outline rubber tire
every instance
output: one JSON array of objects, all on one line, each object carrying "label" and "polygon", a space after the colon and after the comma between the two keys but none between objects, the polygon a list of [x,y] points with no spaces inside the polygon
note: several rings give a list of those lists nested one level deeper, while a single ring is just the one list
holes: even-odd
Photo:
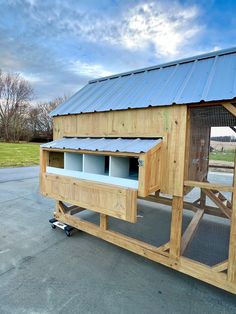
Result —
[{"label": "rubber tire", "polygon": [[66,236],[69,237],[71,236],[71,232],[67,230],[65,230]]},{"label": "rubber tire", "polygon": [[51,224],[52,229],[56,229],[56,226],[53,224]]}]

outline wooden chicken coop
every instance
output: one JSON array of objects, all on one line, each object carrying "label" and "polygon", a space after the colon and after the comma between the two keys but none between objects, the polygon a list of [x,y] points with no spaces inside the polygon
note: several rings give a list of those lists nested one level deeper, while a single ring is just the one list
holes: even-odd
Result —
[{"label": "wooden chicken coop", "polygon": [[[93,80],[53,111],[53,142],[41,145],[41,193],[56,200],[56,210],[54,215],[57,220],[159,263],[236,294],[236,192],[235,167],[231,166],[233,174],[228,174],[228,182],[211,180],[212,176],[209,162],[211,130],[216,127],[227,128],[236,131],[236,108],[235,104],[236,90],[236,48],[233,48],[138,70]],[[132,224],[137,222],[137,204],[140,199],[158,203],[170,208],[170,225],[168,231],[168,239],[163,243],[155,245],[125,235],[110,228],[108,218],[114,217]],[[198,247],[199,259],[192,256],[190,248],[201,230],[201,224],[216,220],[219,227],[222,221],[228,233],[224,239],[222,250],[217,250],[217,260],[210,263],[200,258],[206,253],[206,248]],[[90,222],[80,217],[81,211],[90,210],[100,214],[100,224]],[[188,224],[184,226],[185,213],[192,213]],[[210,236],[211,229],[207,228],[205,243]],[[217,231],[214,237],[216,245],[220,235]],[[207,246],[207,252],[211,256],[211,247]],[[158,204],[154,207],[159,210]]]}]

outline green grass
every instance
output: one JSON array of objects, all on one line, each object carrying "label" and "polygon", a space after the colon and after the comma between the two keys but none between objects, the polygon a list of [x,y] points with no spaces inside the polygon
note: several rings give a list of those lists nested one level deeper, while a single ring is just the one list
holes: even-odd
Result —
[{"label": "green grass", "polygon": [[228,151],[224,152],[211,152],[210,155],[210,160],[215,160],[224,161],[233,162],[234,160],[235,153],[232,151]]},{"label": "green grass", "polygon": [[[39,144],[29,143],[6,143],[0,142],[0,167],[9,167],[26,166],[35,165],[39,164]],[[233,162],[235,153],[232,151],[227,151],[223,152],[214,152],[210,153],[210,160],[229,161]]]},{"label": "green grass", "polygon": [[39,164],[39,144],[27,143],[2,143],[1,141],[0,146],[0,167],[9,167],[26,166],[35,165]]}]

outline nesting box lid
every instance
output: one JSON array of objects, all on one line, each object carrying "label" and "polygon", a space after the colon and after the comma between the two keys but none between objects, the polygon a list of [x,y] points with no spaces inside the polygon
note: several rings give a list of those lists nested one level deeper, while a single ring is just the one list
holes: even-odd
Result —
[{"label": "nesting box lid", "polygon": [[116,152],[139,153],[145,153],[155,146],[161,143],[162,139],[160,138],[127,138],[79,138],[75,137],[73,138],[63,138],[41,145],[42,148],[62,149],[73,150],[80,150],[101,151]]}]

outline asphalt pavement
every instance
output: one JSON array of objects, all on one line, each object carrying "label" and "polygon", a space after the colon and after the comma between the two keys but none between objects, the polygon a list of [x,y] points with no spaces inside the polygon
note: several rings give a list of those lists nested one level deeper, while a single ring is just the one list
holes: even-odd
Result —
[{"label": "asphalt pavement", "polygon": [[[53,200],[42,197],[39,192],[38,167],[0,169],[0,212],[1,216],[0,233],[0,314],[37,313],[125,313],[134,314],[157,313],[179,313],[183,314],[196,313],[236,313],[236,296],[158,264],[82,232],[75,231],[70,238],[66,237],[62,230],[53,230],[48,222],[52,215],[55,205]],[[168,241],[170,222],[170,211],[168,207],[156,204],[140,201],[138,206],[139,212],[138,224],[131,224],[114,219],[110,219],[111,228],[146,241],[152,244],[158,245]],[[229,234],[229,226],[226,220],[205,217],[200,226],[198,232],[191,245],[186,252],[186,256],[205,262],[210,265],[219,261],[227,255],[227,246]],[[98,215],[88,211],[82,215],[87,219],[93,221],[98,221]],[[191,213],[185,212],[184,217],[183,229],[191,219]],[[221,178],[228,183],[232,177]],[[213,174],[213,178],[218,174]]]}]

